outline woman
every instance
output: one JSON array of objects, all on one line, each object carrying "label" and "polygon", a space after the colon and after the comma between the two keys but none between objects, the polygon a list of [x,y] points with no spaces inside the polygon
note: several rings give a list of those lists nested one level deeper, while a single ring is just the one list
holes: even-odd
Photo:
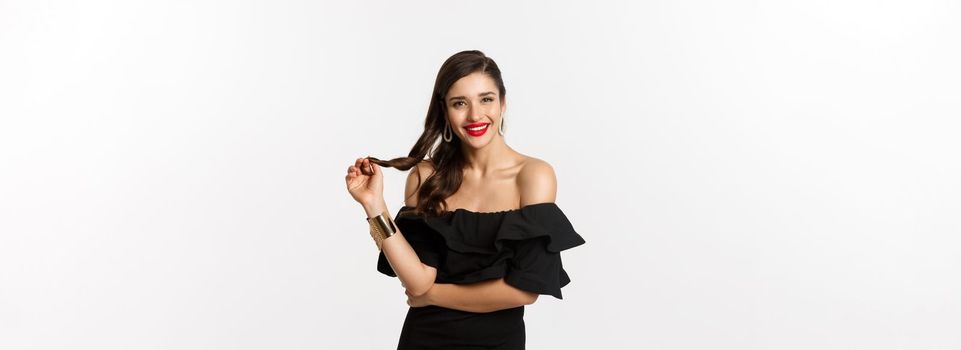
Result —
[{"label": "woman", "polygon": [[[555,203],[556,179],[552,167],[544,161],[518,153],[505,143],[503,129],[506,106],[504,85],[497,64],[479,51],[462,51],[445,60],[438,74],[422,134],[408,156],[390,160],[380,160],[373,157],[359,158],[348,169],[346,179],[349,192],[365,209],[373,237],[380,252],[377,269],[388,276],[398,277],[407,292],[409,309],[401,333],[397,349],[525,349],[524,306],[534,303],[540,293],[562,298],[560,288],[571,281],[561,265],[560,251],[585,243]],[[410,171],[407,179],[405,204],[393,220],[383,198],[382,165]]]}]

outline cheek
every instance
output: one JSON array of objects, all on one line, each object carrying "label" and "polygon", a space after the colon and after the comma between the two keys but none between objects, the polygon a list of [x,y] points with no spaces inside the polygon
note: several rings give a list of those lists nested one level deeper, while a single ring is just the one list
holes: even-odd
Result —
[{"label": "cheek", "polygon": [[450,120],[455,123],[459,124],[465,120],[466,119],[466,115],[463,111],[455,110],[448,110],[448,115]]}]

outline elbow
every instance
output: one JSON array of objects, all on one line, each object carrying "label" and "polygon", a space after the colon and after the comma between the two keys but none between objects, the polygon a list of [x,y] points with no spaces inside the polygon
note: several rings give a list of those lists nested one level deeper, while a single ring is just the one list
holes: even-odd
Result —
[{"label": "elbow", "polygon": [[436,268],[432,267],[433,266],[424,265],[424,270],[425,274],[422,276],[422,280],[414,282],[412,287],[404,284],[407,294],[412,296],[417,297],[421,296],[427,293],[433,286],[435,281],[436,275]]},{"label": "elbow", "polygon": [[408,288],[406,293],[410,296],[415,297],[420,297],[424,295],[427,291],[429,289],[423,288],[416,289]]},{"label": "elbow", "polygon": [[408,295],[415,297],[419,297],[425,294],[433,287],[433,283],[425,283],[420,285],[408,288],[406,288]]}]

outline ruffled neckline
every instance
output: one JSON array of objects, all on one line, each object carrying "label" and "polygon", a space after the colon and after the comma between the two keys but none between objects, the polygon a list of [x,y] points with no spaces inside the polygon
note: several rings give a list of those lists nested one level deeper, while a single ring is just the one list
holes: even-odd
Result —
[{"label": "ruffled neckline", "polygon": [[[547,241],[547,251],[558,252],[586,243],[574,229],[572,224],[555,202],[545,202],[525,205],[519,208],[488,212],[477,212],[461,208],[445,212],[439,216],[416,215],[412,213],[400,215],[413,207],[403,206],[395,219],[401,229],[410,228],[418,231],[413,232],[409,230],[404,233],[435,235],[443,240],[445,247],[459,252],[470,253],[493,254],[503,250],[506,242],[545,237]],[[415,226],[407,226],[411,223],[424,224],[430,229],[424,233]]]},{"label": "ruffled neckline", "polygon": [[[527,204],[518,208],[487,212],[479,212],[457,207],[454,211],[445,211],[439,216],[442,217],[460,213],[482,216],[489,215],[506,214],[532,208],[542,206],[556,206],[556,203],[552,202],[544,202],[540,203]],[[398,211],[402,212],[415,208],[410,206],[405,205]]]}]

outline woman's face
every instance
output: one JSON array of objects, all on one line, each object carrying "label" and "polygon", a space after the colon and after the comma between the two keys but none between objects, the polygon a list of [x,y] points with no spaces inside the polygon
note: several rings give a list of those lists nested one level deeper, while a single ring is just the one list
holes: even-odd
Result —
[{"label": "woman's face", "polygon": [[477,72],[464,77],[456,81],[447,93],[445,103],[448,121],[452,130],[463,142],[466,146],[477,148],[485,146],[496,137],[500,137],[497,131],[500,126],[502,114],[506,108],[506,103],[500,99],[497,87],[493,79],[483,73]]}]

